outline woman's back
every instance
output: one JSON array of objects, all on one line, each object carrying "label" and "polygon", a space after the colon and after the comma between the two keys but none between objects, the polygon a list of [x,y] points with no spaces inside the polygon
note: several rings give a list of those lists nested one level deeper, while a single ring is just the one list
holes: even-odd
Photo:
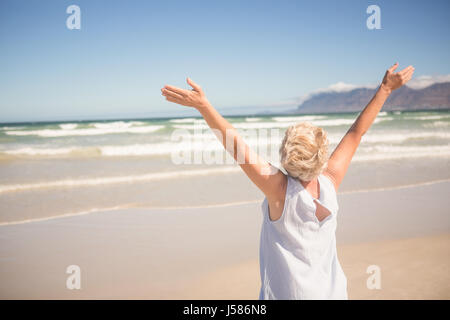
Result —
[{"label": "woman's back", "polygon": [[[283,212],[280,218],[274,221],[270,220],[267,197],[262,205],[263,215],[263,222],[260,241],[260,258],[261,282],[260,299],[347,299],[347,280],[343,272],[337,257],[335,235],[338,206],[335,188],[331,180],[321,173],[318,178],[320,191],[318,199],[314,199],[311,195],[302,185],[298,179],[288,176],[286,194]],[[330,211],[329,215],[320,221],[316,215],[316,207],[320,208],[324,211]],[[317,207],[314,201],[320,202]]]}]

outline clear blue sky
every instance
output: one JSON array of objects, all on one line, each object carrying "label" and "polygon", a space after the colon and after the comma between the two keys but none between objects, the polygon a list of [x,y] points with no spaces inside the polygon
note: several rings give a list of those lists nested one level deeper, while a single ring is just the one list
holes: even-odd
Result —
[{"label": "clear blue sky", "polygon": [[[46,1],[1,0],[0,7],[0,121],[22,121],[110,117],[114,115],[144,115],[164,111],[175,113],[182,108],[166,102],[160,94],[160,88],[167,83],[187,88],[185,80],[187,75],[203,86],[211,102],[218,108],[241,107],[276,104],[281,101],[304,94],[340,81],[356,84],[374,83],[381,79],[385,68],[398,60],[401,67],[412,64],[416,67],[416,75],[450,74],[450,1],[367,1],[357,0],[335,1],[143,1],[60,0]],[[368,30],[366,26],[366,9],[371,3],[381,7],[381,30]],[[67,8],[71,3],[81,7],[81,30],[66,29]]]}]

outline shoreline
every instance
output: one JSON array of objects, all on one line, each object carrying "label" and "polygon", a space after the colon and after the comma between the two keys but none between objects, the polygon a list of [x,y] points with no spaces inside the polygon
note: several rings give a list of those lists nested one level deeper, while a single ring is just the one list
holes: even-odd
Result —
[{"label": "shoreline", "polygon": [[[15,225],[45,221],[55,219],[63,219],[69,217],[73,217],[87,215],[94,213],[99,213],[107,211],[114,211],[129,208],[136,208],[150,210],[166,210],[189,209],[219,208],[224,207],[232,207],[242,205],[253,204],[262,202],[264,198],[259,199],[246,200],[231,202],[217,203],[193,205],[163,206],[142,205],[138,203],[128,203],[111,207],[97,208],[93,208],[76,212],[69,212],[54,216],[43,217],[14,221],[10,221],[0,222],[0,228],[4,226]],[[367,189],[352,190],[346,191],[341,191],[337,193],[338,198],[342,195],[349,195],[361,193],[380,192],[413,188],[417,187],[428,186],[437,184],[450,182],[450,179],[440,179],[438,180],[421,182],[403,185],[383,187]]]}]

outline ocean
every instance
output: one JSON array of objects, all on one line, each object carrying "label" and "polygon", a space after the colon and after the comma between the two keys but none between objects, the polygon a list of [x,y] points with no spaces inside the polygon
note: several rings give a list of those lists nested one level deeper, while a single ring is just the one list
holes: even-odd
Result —
[{"label": "ocean", "polygon": [[[200,181],[204,181],[210,187],[218,183],[231,183],[230,178],[245,179],[239,169],[225,152],[202,118],[189,118],[92,121],[72,121],[45,123],[0,124],[0,224],[20,223],[69,215],[86,214],[109,209],[131,206],[164,207],[190,205],[217,205],[231,201],[257,201],[260,194],[253,190],[217,197],[193,192],[201,190]],[[380,112],[372,126],[363,138],[352,162],[352,187],[346,186],[343,190],[396,186],[399,180],[391,177],[407,165],[417,173],[415,177],[405,182],[416,183],[448,178],[450,163],[450,111],[395,112]],[[292,124],[302,121],[308,121],[327,130],[330,146],[330,155],[356,118],[358,113],[340,114],[243,116],[227,118],[243,135],[248,144],[273,163],[278,164],[278,148],[285,130]],[[392,169],[386,176],[374,172],[371,179],[355,172],[366,172],[380,167]]]}]

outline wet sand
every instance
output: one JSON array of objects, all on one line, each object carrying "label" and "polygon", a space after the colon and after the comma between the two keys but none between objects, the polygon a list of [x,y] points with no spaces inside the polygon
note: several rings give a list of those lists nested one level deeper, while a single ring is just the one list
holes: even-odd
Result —
[{"label": "wet sand", "polygon": [[[44,184],[57,183],[54,187],[18,190],[13,192],[0,192],[0,225],[3,223],[52,217],[89,211],[95,208],[125,207],[136,204],[148,207],[189,206],[198,206],[259,200],[264,196],[251,182],[237,165],[231,167],[210,165],[181,166],[165,163],[166,167],[161,164],[155,167],[155,159],[112,160],[91,160],[68,161],[56,160],[18,162],[0,170],[0,179],[5,185],[9,177],[4,177],[4,172],[18,176],[15,180],[7,183],[29,186],[39,182],[33,181],[24,182],[36,175],[36,179]],[[397,186],[416,185],[435,181],[450,180],[450,162],[447,158],[409,159],[401,159],[352,163],[338,192],[343,195],[349,192],[397,187]],[[153,174],[173,175],[164,179],[153,179]],[[207,174],[193,175],[182,175],[196,170],[203,171]],[[116,178],[121,183],[110,183]],[[79,185],[81,179],[87,183]],[[135,180],[128,181],[131,175]]]}]

